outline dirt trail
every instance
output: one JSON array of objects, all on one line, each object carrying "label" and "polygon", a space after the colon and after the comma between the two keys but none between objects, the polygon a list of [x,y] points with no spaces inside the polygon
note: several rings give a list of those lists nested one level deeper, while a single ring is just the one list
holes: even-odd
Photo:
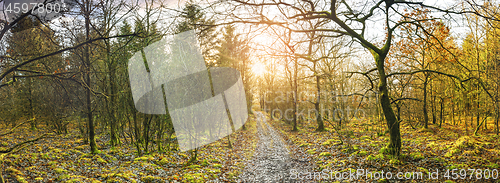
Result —
[{"label": "dirt trail", "polygon": [[304,180],[296,180],[292,179],[291,170],[294,169],[300,171],[312,171],[312,167],[306,160],[305,162],[292,159],[286,144],[281,137],[279,132],[267,123],[267,120],[262,112],[255,112],[259,139],[255,152],[251,160],[246,163],[244,172],[240,176],[240,180],[243,182],[304,182]]}]

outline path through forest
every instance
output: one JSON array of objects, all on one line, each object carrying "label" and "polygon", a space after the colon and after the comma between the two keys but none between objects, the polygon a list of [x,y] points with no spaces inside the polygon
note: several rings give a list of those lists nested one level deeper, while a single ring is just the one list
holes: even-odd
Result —
[{"label": "path through forest", "polygon": [[291,158],[291,155],[286,143],[282,139],[279,132],[275,130],[272,126],[268,124],[265,116],[260,112],[255,112],[259,139],[255,152],[251,160],[246,163],[244,171],[240,176],[240,180],[243,182],[304,182],[304,180],[296,180],[292,179],[290,173],[292,169],[303,172],[306,171],[313,171],[313,166],[307,161],[301,161]]}]

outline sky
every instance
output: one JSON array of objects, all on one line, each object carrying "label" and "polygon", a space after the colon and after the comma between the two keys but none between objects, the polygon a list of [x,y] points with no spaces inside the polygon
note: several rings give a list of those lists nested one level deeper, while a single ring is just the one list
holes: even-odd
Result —
[{"label": "sky", "polygon": [[[367,39],[372,41],[381,42],[385,38],[384,25],[382,18],[375,18],[376,21],[368,22],[367,30],[369,30],[367,35]],[[464,25],[464,22],[459,19],[457,15],[455,21],[445,21],[451,28],[452,35],[456,38],[456,42],[460,45],[462,41],[460,38],[464,37],[468,30]],[[424,2],[425,4],[439,7],[445,9],[456,4],[456,0],[441,0],[437,1],[431,0],[425,0]],[[166,7],[172,9],[181,10],[185,4],[187,0],[165,0]],[[267,35],[263,35],[252,38],[255,43],[264,44],[270,44],[275,41],[276,41],[277,37],[271,37]],[[143,6],[145,5],[144,0],[140,0],[138,13],[144,15]],[[203,0],[199,4],[204,7],[216,0]],[[442,17],[442,15],[438,13],[434,13],[433,16],[438,17]],[[169,20],[165,19],[165,25],[169,25]],[[363,54],[362,59],[371,58]],[[261,32],[258,32],[249,36],[254,36]],[[37,0],[21,0],[24,1],[39,1]],[[126,0],[131,2],[135,2],[137,0]],[[250,30],[247,26],[244,31]],[[359,0],[354,0],[357,1],[363,2],[365,1]],[[3,16],[0,12],[0,18]],[[0,2],[0,6],[1,4],[4,2]],[[375,0],[368,0],[373,1]]]}]

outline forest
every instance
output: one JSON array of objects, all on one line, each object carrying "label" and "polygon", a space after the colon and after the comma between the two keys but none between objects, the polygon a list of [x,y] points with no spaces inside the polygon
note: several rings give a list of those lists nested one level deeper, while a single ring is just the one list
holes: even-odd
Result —
[{"label": "forest", "polygon": [[327,182],[500,182],[500,31],[500,2],[493,0],[446,0],[442,1],[396,0],[151,0],[0,0],[0,182]]}]

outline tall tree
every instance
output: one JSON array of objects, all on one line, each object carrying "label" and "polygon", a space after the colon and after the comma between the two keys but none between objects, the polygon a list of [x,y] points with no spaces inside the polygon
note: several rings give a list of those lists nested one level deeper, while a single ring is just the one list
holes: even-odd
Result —
[{"label": "tall tree", "polygon": [[[391,67],[385,65],[387,57],[393,43],[395,32],[400,26],[408,24],[418,25],[429,20],[411,19],[407,21],[398,22],[396,19],[406,16],[401,12],[405,9],[428,8],[435,11],[460,14],[467,13],[473,13],[481,15],[486,18],[488,17],[479,13],[478,11],[446,10],[436,6],[432,6],[419,2],[383,0],[361,4],[357,2],[332,0],[328,2],[320,1],[302,1],[289,3],[268,1],[240,0],[233,0],[238,8],[252,10],[251,14],[259,16],[259,20],[253,21],[235,21],[241,22],[285,26],[292,24],[303,23],[312,20],[326,20],[331,21],[333,26],[327,29],[306,29],[308,30],[289,28],[293,31],[306,33],[321,30],[323,36],[330,37],[337,37],[346,36],[350,37],[358,43],[372,55],[375,68],[367,73],[376,71],[378,78],[378,88],[379,99],[390,135],[388,147],[390,153],[394,155],[399,155],[401,148],[401,141],[400,124],[395,115],[389,94],[388,81],[389,77],[404,73],[388,73],[387,69]],[[372,40],[367,36],[371,29],[368,25],[373,20],[381,20],[384,28],[385,39],[381,40]],[[280,11],[284,15],[281,17],[268,18],[275,15],[269,15],[268,10],[276,8],[281,10],[286,6],[288,11]],[[477,8],[476,4],[470,3],[473,8]]]},{"label": "tall tree", "polygon": [[216,56],[217,60],[215,64],[216,66],[231,67],[236,69],[240,72],[245,90],[248,111],[251,112],[251,104],[253,99],[250,90],[252,81],[252,77],[251,67],[252,63],[249,57],[250,55],[250,48],[247,41],[239,37],[241,36],[237,34],[234,25],[228,25],[223,29],[222,36],[220,40],[220,45],[216,47],[217,52],[218,52]]},{"label": "tall tree", "polygon": [[215,65],[216,57],[215,46],[216,48],[216,38],[214,20],[210,20],[206,18],[205,12],[203,12],[200,6],[196,4],[193,0],[189,0],[186,4],[180,16],[181,20],[176,26],[175,32],[179,33],[191,30],[194,30],[197,36],[202,52],[202,54],[208,67]]}]

